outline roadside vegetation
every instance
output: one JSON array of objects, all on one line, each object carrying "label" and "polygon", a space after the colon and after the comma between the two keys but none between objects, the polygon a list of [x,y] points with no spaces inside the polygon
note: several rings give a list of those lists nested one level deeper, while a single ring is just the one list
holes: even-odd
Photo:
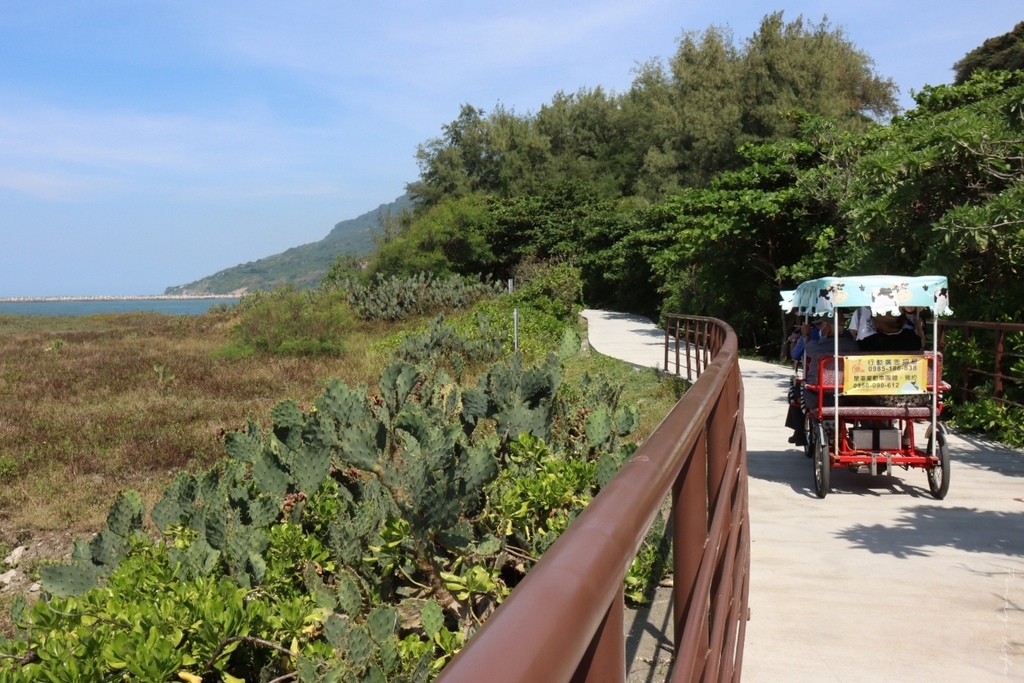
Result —
[{"label": "roadside vegetation", "polygon": [[[77,537],[71,558],[37,558],[28,573],[50,596],[44,602],[8,593],[3,602],[10,610],[0,681],[28,681],[60,669],[68,681],[99,680],[123,670],[141,680],[249,680],[294,674],[305,680],[429,680],[451,657],[681,395],[681,384],[580,349],[578,274],[568,266],[533,264],[533,280],[512,296],[466,282],[478,293],[459,306],[442,306],[445,315],[371,315],[352,305],[354,291],[328,287],[312,292],[286,290],[252,298],[229,310],[180,319],[148,314],[59,319],[3,317],[0,407],[5,409],[0,551],[57,536],[70,551],[69,533]],[[629,598],[642,603],[663,573],[667,556],[659,523],[635,564],[627,585]],[[344,320],[344,348],[307,342],[321,337],[323,320]],[[515,352],[509,319],[514,308],[522,319]],[[259,346],[252,341],[280,336],[295,344]]]},{"label": "roadside vegetation", "polygon": [[[722,28],[685,33],[673,58],[644,64],[627,93],[560,93],[534,115],[464,106],[457,118],[418,150],[421,178],[408,186],[415,208],[386,222],[368,259],[338,257],[318,287],[251,294],[236,307],[189,319],[144,314],[66,319],[0,318],[0,551],[52,534],[80,536],[67,562],[37,559],[28,575],[41,582],[46,601],[5,593],[11,616],[0,644],[0,683],[41,680],[330,681],[429,680],[444,666],[682,394],[679,384],[581,350],[577,311],[586,304],[658,316],[670,310],[728,320],[748,350],[775,358],[788,327],[777,305],[778,291],[809,277],[832,274],[945,272],[958,316],[1020,321],[1024,296],[1018,271],[1024,236],[1024,71],[976,68],[997,62],[983,49],[959,66],[957,85],[924,88],[911,112],[897,113],[894,84],[873,71],[871,60],[826,23],[784,22],[777,12],[739,48]],[[664,567],[663,529],[657,524],[627,578],[626,595],[641,603]]]}]

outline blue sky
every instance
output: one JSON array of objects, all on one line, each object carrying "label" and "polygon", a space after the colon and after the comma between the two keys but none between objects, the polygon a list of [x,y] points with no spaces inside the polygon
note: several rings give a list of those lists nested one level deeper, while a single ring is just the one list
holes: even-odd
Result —
[{"label": "blue sky", "polygon": [[462,102],[489,110],[499,103],[520,113],[534,112],[557,92],[600,86],[618,92],[629,89],[636,65],[672,55],[682,31],[728,25],[739,42],[753,34],[764,15],[782,9],[786,18],[827,19],[874,59],[878,74],[895,80],[908,107],[911,91],[952,80],[951,65],[988,38],[1008,32],[1024,17],[1020,0],[848,0],[844,2],[692,2],[677,0],[364,1],[5,0],[0,16],[0,297],[151,294],[324,237],[336,222],[359,215],[403,194],[405,184],[417,178],[416,149],[456,117]]}]

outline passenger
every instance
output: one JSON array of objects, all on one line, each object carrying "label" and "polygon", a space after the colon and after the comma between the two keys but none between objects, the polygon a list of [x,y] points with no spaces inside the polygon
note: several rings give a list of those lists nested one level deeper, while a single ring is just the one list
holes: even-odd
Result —
[{"label": "passenger", "polygon": [[[805,352],[807,359],[807,368],[805,378],[805,385],[817,385],[819,364],[822,358],[834,355],[835,349],[835,343],[832,338],[834,330],[831,320],[827,318],[822,321],[820,329],[821,339],[808,345]],[[838,345],[839,356],[858,352],[861,348],[848,331],[844,331],[839,334]],[[805,388],[804,400],[806,405],[817,405],[817,394]]]},{"label": "passenger", "polygon": [[900,351],[913,352],[921,352],[920,340],[916,333],[913,329],[907,329],[905,325],[907,319],[901,314],[885,313],[872,316],[870,325],[874,328],[875,333],[863,338],[858,338],[858,342],[862,351],[873,352],[896,352]]},{"label": "passenger", "polygon": [[[834,355],[835,345],[833,338],[834,329],[830,318],[823,318],[819,324],[819,339],[807,344],[805,349],[806,365],[805,385],[817,383],[821,358]],[[791,399],[786,421],[786,426],[794,430],[794,434],[789,438],[789,442],[801,447],[806,445],[806,435],[804,431],[804,418],[803,411],[799,405],[795,405],[796,401]],[[843,355],[857,352],[859,348],[849,331],[841,331],[838,341],[839,354]],[[804,388],[804,406],[817,406],[817,393]]]},{"label": "passenger", "polygon": [[816,320],[811,323],[805,323],[800,326],[798,338],[792,346],[791,351],[791,357],[793,361],[801,361],[804,354],[804,349],[807,344],[820,338],[819,327],[820,320]]},{"label": "passenger", "polygon": [[864,306],[854,311],[850,320],[849,331],[852,335],[854,340],[859,344],[867,338],[876,334],[876,330],[873,324],[873,317],[870,307]]},{"label": "passenger", "polygon": [[927,338],[924,327],[923,312],[918,307],[911,306],[907,307],[900,307],[900,310],[904,317],[904,330],[908,329],[913,330],[920,341],[920,350],[927,350]]},{"label": "passenger", "polygon": [[786,341],[783,345],[780,354],[780,361],[786,360],[787,358],[792,359],[792,353],[795,346],[801,335],[800,330],[800,325],[794,325],[790,334]]}]

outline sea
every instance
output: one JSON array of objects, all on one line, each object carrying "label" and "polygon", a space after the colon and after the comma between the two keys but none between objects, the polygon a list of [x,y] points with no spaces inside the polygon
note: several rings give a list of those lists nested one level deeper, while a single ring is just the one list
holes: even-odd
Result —
[{"label": "sea", "polygon": [[0,299],[0,315],[78,316],[95,314],[137,312],[156,312],[171,315],[199,315],[207,312],[213,307],[223,305],[231,306],[238,302],[238,298],[225,297],[221,298],[195,297],[166,297],[152,296],[148,297],[85,298]]}]

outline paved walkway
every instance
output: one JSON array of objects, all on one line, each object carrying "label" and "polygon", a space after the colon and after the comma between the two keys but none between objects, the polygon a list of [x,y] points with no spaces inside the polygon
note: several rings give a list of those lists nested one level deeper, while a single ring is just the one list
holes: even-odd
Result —
[{"label": "paved walkway", "polygon": [[[814,495],[811,461],[786,441],[790,431],[784,428],[789,370],[769,363],[741,360],[745,397],[752,544],[750,606],[743,662],[743,681],[838,682],[1024,681],[1024,453],[971,437],[951,435],[951,487],[941,502],[930,495],[923,470],[898,471],[895,476],[867,476],[832,470],[832,490],[824,500]],[[596,351],[646,368],[663,366],[662,333],[651,322],[636,316],[587,310],[581,314],[588,320],[590,346]],[[660,593],[653,606],[627,625],[631,683],[664,681],[670,639],[658,632],[667,626],[668,596]]]}]

